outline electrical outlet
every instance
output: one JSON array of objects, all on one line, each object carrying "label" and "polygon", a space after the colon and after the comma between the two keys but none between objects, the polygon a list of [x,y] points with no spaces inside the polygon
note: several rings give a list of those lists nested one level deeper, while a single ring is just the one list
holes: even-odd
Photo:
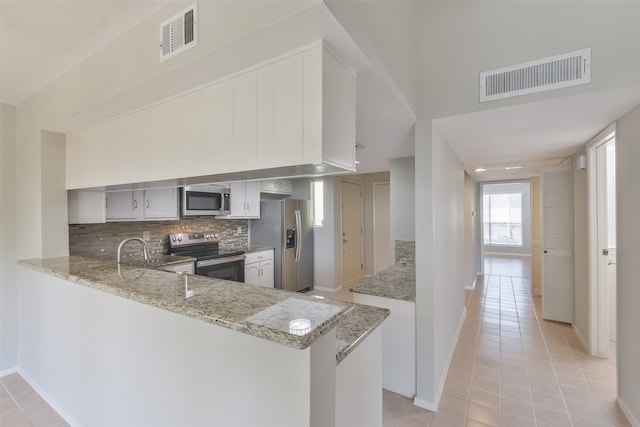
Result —
[{"label": "electrical outlet", "polygon": [[146,230],[142,232],[142,239],[148,241],[146,240],[150,240],[150,232],[147,230]]}]

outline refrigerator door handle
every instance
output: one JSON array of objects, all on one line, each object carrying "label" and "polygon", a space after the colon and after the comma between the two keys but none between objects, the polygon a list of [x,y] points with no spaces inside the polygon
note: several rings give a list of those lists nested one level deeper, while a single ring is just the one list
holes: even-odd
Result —
[{"label": "refrigerator door handle", "polygon": [[294,213],[295,213],[295,225],[297,237],[296,242],[296,253],[295,260],[297,264],[300,261],[301,253],[302,242],[301,223],[301,219],[300,210],[296,209]]}]

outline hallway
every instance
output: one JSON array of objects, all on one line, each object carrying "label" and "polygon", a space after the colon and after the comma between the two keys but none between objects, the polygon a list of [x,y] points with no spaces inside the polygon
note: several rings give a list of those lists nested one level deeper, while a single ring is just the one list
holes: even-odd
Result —
[{"label": "hallway", "polygon": [[512,427],[545,426],[572,427],[595,426],[626,426],[630,425],[616,403],[615,351],[608,361],[589,356],[584,350],[570,326],[541,320],[541,298],[530,296],[530,280],[524,277],[488,274],[479,278],[475,290],[469,292],[467,314],[453,358],[437,414],[415,408],[409,399],[388,392],[384,394],[384,427],[450,426],[461,427],[503,426]]}]

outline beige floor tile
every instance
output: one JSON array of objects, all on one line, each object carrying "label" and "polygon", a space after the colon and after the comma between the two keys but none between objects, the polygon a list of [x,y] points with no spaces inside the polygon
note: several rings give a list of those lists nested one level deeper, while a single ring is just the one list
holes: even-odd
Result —
[{"label": "beige floor tile", "polygon": [[563,396],[566,401],[570,400],[578,402],[591,404],[595,405],[597,403],[597,399],[591,390],[587,390],[578,388],[571,387],[566,385],[561,385],[560,387],[562,391]]},{"label": "beige floor tile", "polygon": [[471,393],[469,400],[474,403],[488,407],[499,408],[500,402],[500,396],[497,394],[491,393],[483,390],[472,388]]},{"label": "beige floor tile", "polygon": [[485,423],[469,418],[466,421],[466,427],[499,427],[500,424],[491,424]]},{"label": "beige floor tile", "polygon": [[436,412],[433,416],[429,425],[429,427],[465,427],[466,422],[466,418],[462,416],[452,415],[442,412]]},{"label": "beige floor tile", "polygon": [[488,425],[500,425],[500,411],[499,407],[490,407],[478,404],[472,401],[469,405],[467,412],[467,418],[484,423]]},{"label": "beige floor tile", "polygon": [[516,400],[523,402],[530,403],[532,402],[531,392],[526,382],[523,383],[524,387],[515,386],[510,384],[501,384],[501,397]]},{"label": "beige floor tile", "polygon": [[445,394],[443,394],[438,406],[438,412],[443,411],[455,415],[465,417],[467,409],[468,403],[467,399],[462,399],[452,396]]},{"label": "beige floor tile", "polygon": [[536,409],[540,408],[544,408],[553,410],[559,412],[566,413],[567,411],[565,404],[562,398],[557,397],[559,396],[550,395],[533,391],[532,394],[533,404]]},{"label": "beige floor tile", "polygon": [[501,418],[501,425],[507,427],[536,427],[536,424],[533,418],[524,418],[520,417],[507,413],[502,413]]},{"label": "beige floor tile", "polygon": [[2,378],[2,382],[6,389],[11,395],[15,396],[32,390],[31,386],[17,373],[13,373],[6,376]]},{"label": "beige floor tile", "polygon": [[571,426],[571,422],[568,414],[541,407],[540,408],[536,407],[535,410],[536,421],[553,427],[566,427]]},{"label": "beige floor tile", "polygon": [[509,414],[524,418],[528,418],[533,419],[534,412],[532,403],[503,397],[501,399],[501,404],[500,408],[501,414]]}]

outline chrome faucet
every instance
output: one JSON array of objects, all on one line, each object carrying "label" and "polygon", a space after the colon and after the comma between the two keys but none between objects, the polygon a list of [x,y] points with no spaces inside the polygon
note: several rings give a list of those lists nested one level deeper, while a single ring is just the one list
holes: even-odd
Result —
[{"label": "chrome faucet", "polygon": [[141,238],[137,237],[130,237],[132,238],[127,238],[123,240],[122,241],[119,245],[117,251],[117,259],[118,265],[120,264],[121,256],[121,250],[124,244],[130,241],[136,241],[140,242],[143,246],[143,250],[144,258],[145,262],[150,260],[150,254],[148,245],[146,241]]}]

